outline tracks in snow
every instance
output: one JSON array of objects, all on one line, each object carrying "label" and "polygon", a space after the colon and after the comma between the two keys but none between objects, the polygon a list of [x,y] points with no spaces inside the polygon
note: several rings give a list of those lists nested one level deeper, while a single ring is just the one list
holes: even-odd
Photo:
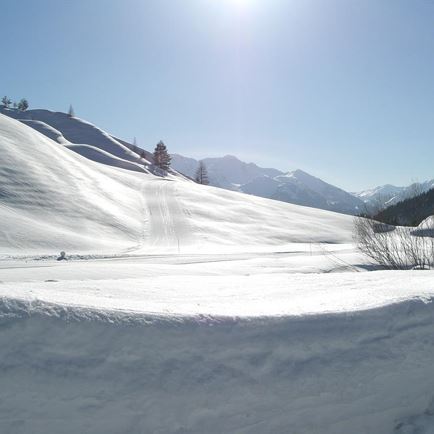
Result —
[{"label": "tracks in snow", "polygon": [[162,247],[170,251],[181,253],[182,247],[191,243],[193,234],[192,228],[187,219],[180,205],[177,193],[177,186],[175,182],[163,180],[157,180],[153,182],[146,182],[143,187],[143,194],[145,206],[149,219],[149,232],[144,234],[143,247],[158,248]]}]

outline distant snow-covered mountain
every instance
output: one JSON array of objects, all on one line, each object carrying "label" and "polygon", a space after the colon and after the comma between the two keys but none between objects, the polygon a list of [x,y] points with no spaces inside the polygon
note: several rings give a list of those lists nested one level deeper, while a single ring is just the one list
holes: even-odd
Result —
[{"label": "distant snow-covered mountain", "polygon": [[[284,173],[276,169],[268,168],[262,168],[253,163],[246,163],[231,155],[227,155],[220,158],[206,158],[202,160],[206,166],[209,177],[210,184],[217,187],[238,191],[240,186],[252,181],[257,178],[264,176],[273,178]],[[172,154],[172,167],[183,174],[193,178],[200,162],[192,158],[185,157],[178,154]]]},{"label": "distant snow-covered mountain", "polygon": [[[203,160],[207,168],[211,185],[232,190],[237,190],[249,194],[295,204],[302,205],[349,214],[358,214],[363,210],[364,204],[362,200],[347,192],[301,170],[297,170],[287,173],[271,168],[262,168],[252,163],[246,163],[233,156],[227,155],[221,158],[207,158]],[[174,154],[172,158],[172,166],[178,171],[193,178],[199,163],[197,160]]]},{"label": "distant snow-covered mountain", "polygon": [[364,202],[368,211],[377,211],[396,204],[406,199],[411,198],[434,188],[434,179],[420,183],[416,182],[408,186],[400,187],[389,184],[354,193],[352,194]]}]

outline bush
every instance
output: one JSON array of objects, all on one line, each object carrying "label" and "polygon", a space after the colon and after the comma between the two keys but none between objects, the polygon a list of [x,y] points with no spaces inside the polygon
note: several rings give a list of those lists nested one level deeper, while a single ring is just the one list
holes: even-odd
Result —
[{"label": "bush", "polygon": [[426,269],[430,269],[434,267],[434,227],[432,219],[428,219],[416,228],[388,225],[371,219],[356,217],[354,223],[354,238],[358,248],[362,252],[375,262],[386,268],[393,269],[411,269],[415,268]]}]

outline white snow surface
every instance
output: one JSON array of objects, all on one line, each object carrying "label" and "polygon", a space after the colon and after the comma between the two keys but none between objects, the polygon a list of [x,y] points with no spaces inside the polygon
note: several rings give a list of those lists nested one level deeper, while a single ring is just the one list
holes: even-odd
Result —
[{"label": "white snow surface", "polygon": [[86,121],[77,117],[71,117],[65,113],[40,109],[30,110],[24,112],[14,109],[7,109],[3,108],[0,112],[9,117],[21,120],[33,127],[37,125],[34,121],[42,122],[49,126],[53,129],[59,131],[68,142],[78,144],[85,144],[97,147],[119,158],[130,161],[136,162],[140,161],[139,156],[124,145],[119,142],[105,131]]},{"label": "white snow surface", "polygon": [[[78,433],[247,433],[341,434],[356,433],[432,433],[434,424],[434,339],[433,274],[429,271],[371,271],[366,260],[352,246],[352,217],[194,184],[174,175],[166,178],[99,164],[69,150],[56,131],[69,142],[64,130],[43,119],[31,119],[31,126],[0,114],[0,373],[0,432],[17,434]],[[111,158],[126,159],[90,142],[83,134],[84,145],[100,149]],[[68,261],[55,261],[59,250],[66,250]]]},{"label": "white snow surface", "polygon": [[[144,433],[346,433],[429,433],[433,423],[431,410],[434,393],[434,337],[433,279],[431,272],[391,272],[312,274],[260,273],[256,261],[237,259],[228,269],[215,264],[208,270],[203,260],[188,258],[169,264],[167,258],[154,260],[126,259],[56,263],[50,260],[24,263],[15,260],[1,263],[0,306],[0,366],[4,375],[0,376],[0,431],[11,433]],[[249,268],[251,275],[241,275],[239,265],[245,261],[243,273]],[[12,268],[20,266],[19,275]]]},{"label": "white snow surface", "polygon": [[132,172],[98,164],[84,158],[17,121],[0,115],[1,158],[0,163],[0,215],[2,223],[0,230],[0,253],[6,254],[35,252],[46,253],[61,250],[72,252],[116,252],[123,251],[170,252],[174,251],[195,252],[199,249],[215,251],[223,246],[236,250],[275,249],[296,242],[323,242],[332,243],[351,242],[352,219],[343,215],[251,197],[211,187],[201,186],[175,177],[161,178],[149,174]]}]

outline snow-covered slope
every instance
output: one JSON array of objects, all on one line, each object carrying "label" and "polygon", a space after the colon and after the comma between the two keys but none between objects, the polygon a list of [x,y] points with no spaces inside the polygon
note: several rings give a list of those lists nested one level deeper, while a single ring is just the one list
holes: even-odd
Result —
[{"label": "snow-covered slope", "polygon": [[121,248],[153,250],[211,248],[218,246],[231,246],[235,248],[258,248],[266,246],[283,246],[292,242],[349,242],[351,238],[351,218],[327,212],[270,201],[210,187],[201,186],[175,177],[159,178],[149,174],[132,172],[98,164],[80,156],[64,146],[49,139],[28,126],[0,114],[0,210],[2,225],[0,229],[0,247],[2,252],[17,251],[24,254],[30,251],[72,250],[85,251],[107,249],[114,252]]},{"label": "snow-covered slope", "polygon": [[[349,214],[358,214],[363,210],[364,202],[357,197],[300,170],[296,170],[285,174],[275,169],[267,169],[261,168],[252,163],[248,164],[243,162],[232,156],[226,156],[222,158],[209,158],[202,160],[205,164],[208,172],[211,185],[233,190],[237,190],[249,194],[281,201]],[[175,154],[172,162],[175,169],[193,178],[199,163],[196,159],[183,157]]]},{"label": "snow-covered slope", "polygon": [[[37,127],[57,140],[62,137],[47,122],[28,125],[0,114],[0,369],[0,432],[19,434],[134,433],[250,434],[279,433],[315,434],[429,433],[432,428],[432,402],[434,394],[433,283],[431,272],[338,272],[367,266],[351,249],[353,217],[194,184],[174,175],[166,178],[95,163],[68,148],[37,131]],[[71,260],[57,263],[52,256],[64,249]]]},{"label": "snow-covered slope", "polygon": [[113,169],[91,162],[17,121],[0,114],[0,248],[2,252],[15,251],[22,252],[56,250],[63,245],[65,249],[81,249],[88,250],[114,247],[118,249],[134,245],[142,232],[141,193],[129,186],[127,178],[122,178],[122,172],[117,176]]},{"label": "snow-covered slope", "polygon": [[136,163],[126,160],[117,157],[103,150],[93,146],[88,145],[72,144],[64,144],[67,148],[77,153],[90,160],[104,164],[112,167],[116,167],[137,172],[149,173],[142,164]]},{"label": "snow-covered slope", "polygon": [[31,120],[43,122],[62,133],[63,137],[71,143],[91,145],[122,159],[134,162],[140,162],[139,156],[122,144],[116,141],[112,136],[90,123],[76,117],[71,117],[65,113],[39,109],[22,112],[14,109],[6,109],[2,108],[0,112],[8,116],[16,119]]}]

